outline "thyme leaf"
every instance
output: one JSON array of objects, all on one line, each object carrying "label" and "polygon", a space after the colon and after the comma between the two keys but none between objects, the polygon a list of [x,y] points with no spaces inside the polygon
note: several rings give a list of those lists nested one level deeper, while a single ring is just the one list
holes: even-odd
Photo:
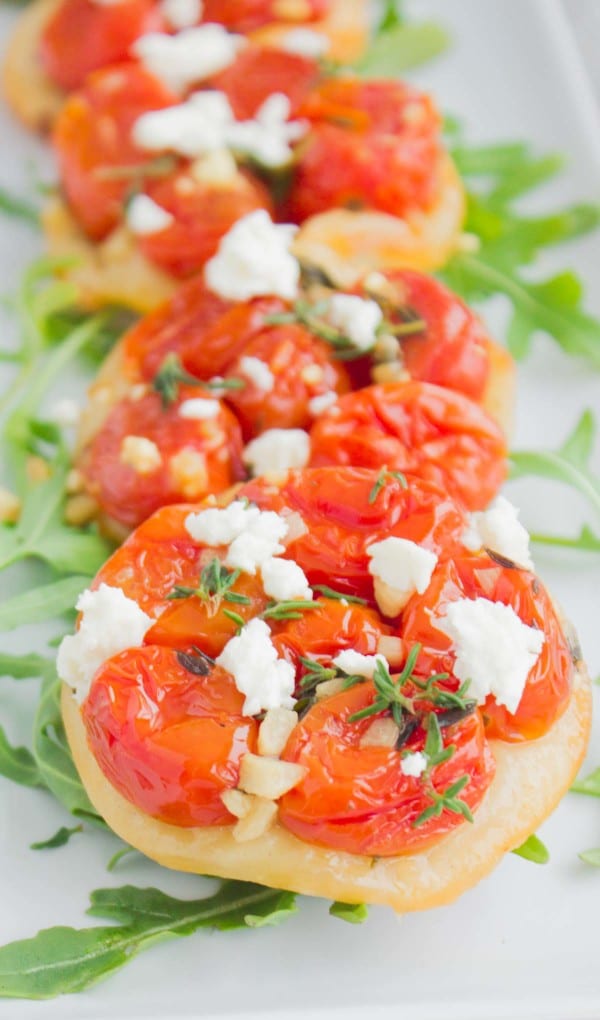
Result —
[{"label": "thyme leaf", "polygon": [[319,592],[323,597],[353,604],[362,605],[368,605],[367,600],[359,597],[350,595],[336,590],[326,585],[313,585],[314,590]]},{"label": "thyme leaf", "polygon": [[405,476],[402,472],[396,471],[389,471],[384,467],[381,471],[368,496],[368,504],[374,504],[377,500],[378,496],[383,489],[390,481],[395,480],[399,482],[402,489],[408,489],[408,484]]},{"label": "thyme leaf", "polygon": [[319,604],[310,600],[283,600],[270,602],[267,607],[259,616],[263,619],[285,620],[292,619],[301,619],[303,612],[321,610]]},{"label": "thyme leaf", "polygon": [[178,399],[179,386],[183,384],[210,390],[239,390],[246,386],[245,380],[236,377],[224,378],[217,378],[210,380],[202,380],[191,374],[184,368],[180,359],[176,353],[172,352],[165,356],[158,371],[152,381],[152,387],[160,395],[163,408],[167,408]]},{"label": "thyme leaf", "polygon": [[550,859],[550,855],[548,850],[542,841],[534,833],[518,847],[512,850],[512,853],[525,859],[537,864],[546,864]]}]

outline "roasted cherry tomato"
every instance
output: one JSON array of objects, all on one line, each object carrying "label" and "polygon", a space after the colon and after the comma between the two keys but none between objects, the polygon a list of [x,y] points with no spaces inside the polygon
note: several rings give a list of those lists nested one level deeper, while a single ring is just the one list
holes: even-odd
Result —
[{"label": "roasted cherry tomato", "polygon": [[206,559],[202,554],[206,551],[192,540],[185,527],[185,521],[189,513],[199,507],[187,505],[164,506],[135,530],[106,562],[96,576],[92,587],[97,588],[103,583],[113,587],[121,588],[126,596],[136,601],[147,614],[156,618],[172,605],[168,597],[177,586],[196,587]]},{"label": "roasted cherry tomato", "polygon": [[350,717],[373,702],[375,692],[371,682],[365,682],[314,704],[294,730],[281,757],[285,760],[302,764],[309,771],[304,779],[281,799],[279,817],[282,824],[300,838],[310,842],[356,854],[388,856],[425,849],[464,821],[459,814],[444,810],[440,816],[416,825],[419,817],[433,802],[427,788],[441,794],[464,775],[470,778],[460,797],[474,811],[493,779],[495,768],[493,757],[485,738],[481,717],[476,713],[443,731],[445,745],[455,744],[456,750],[449,760],[433,768],[429,780],[404,775],[401,769],[402,753],[423,751],[425,732],[420,726],[401,750],[360,744],[373,722],[373,717],[351,722]]},{"label": "roasted cherry tomato", "polygon": [[257,209],[265,209],[272,214],[273,208],[267,187],[248,172],[238,171],[233,177],[222,182],[203,182],[195,178],[192,173],[183,170],[178,174],[148,182],[144,192],[173,218],[173,222],[159,232],[138,236],[137,243],[148,259],[169,273],[179,278],[187,277],[201,269],[209,258],[215,253],[222,238],[238,220]]},{"label": "roasted cherry tomato", "polygon": [[429,209],[439,195],[439,164],[441,149],[439,134],[439,117],[430,98],[404,83],[396,81],[365,81],[348,77],[335,77],[326,80],[310,94],[298,113],[311,122],[311,130],[297,164],[289,199],[288,212],[294,221],[301,222],[309,216],[338,207],[375,209],[403,217],[412,211]]},{"label": "roasted cherry tomato", "polygon": [[229,674],[198,656],[190,648],[190,658],[164,647],[148,646],[128,650],[106,661],[96,674],[83,708],[83,717],[91,749],[106,776],[121,794],[149,815],[179,826],[230,824],[233,820],[221,801],[222,792],[238,785],[240,758],[256,747],[257,721],[242,714],[243,699]]},{"label": "roasted cherry tomato", "polygon": [[203,0],[203,20],[207,22],[217,22],[226,26],[229,30],[244,33],[252,31],[274,21],[302,22],[325,16],[330,6],[330,0]]},{"label": "roasted cherry tomato", "polygon": [[397,470],[432,481],[460,500],[471,510],[483,509],[496,494],[506,475],[506,444],[501,430],[479,405],[460,394],[434,385],[414,381],[369,387],[342,397],[331,411],[316,421],[311,432],[311,463],[314,467],[329,464],[352,465]]},{"label": "roasted cherry tomato", "polygon": [[[249,439],[270,428],[306,428],[312,420],[311,400],[325,393],[345,393],[350,387],[348,375],[343,365],[332,359],[330,347],[302,326],[294,324],[266,326],[248,341],[228,367],[224,376],[245,379],[244,388],[227,391],[225,398],[235,412],[241,425],[245,438]],[[272,386],[267,390],[262,388],[244,374],[245,358],[257,359],[265,365],[272,376]]]},{"label": "roasted cherry tomato", "polygon": [[[208,392],[182,385],[175,402],[165,408],[158,393],[150,391],[139,398],[127,397],[114,406],[86,452],[80,467],[87,479],[89,493],[96,498],[103,512],[128,528],[135,527],[161,506],[186,500],[200,500],[211,493],[222,491],[244,476],[241,458],[242,447],[239,426],[231,411]],[[185,402],[200,400],[199,417],[194,417],[194,404]]]},{"label": "roasted cherry tomato", "polygon": [[364,655],[373,655],[378,652],[381,637],[392,635],[392,628],[384,623],[380,615],[374,610],[366,606],[319,597],[320,612],[304,612],[299,620],[286,621],[277,628],[273,638],[279,656],[292,663],[296,670],[298,679],[297,696],[303,697],[301,678],[308,670],[301,662],[301,658],[318,661],[327,667],[339,652],[350,649]]},{"label": "roasted cherry tomato", "polygon": [[401,481],[390,475],[378,486],[378,472],[362,468],[344,467],[328,467],[289,472],[281,487],[259,478],[242,486],[240,493],[263,508],[280,511],[285,508],[299,514],[308,530],[288,544],[286,554],[298,562],[307,575],[311,584],[324,584],[342,592],[365,598],[373,602],[373,579],[369,572],[368,546],[391,536],[401,537],[418,543],[444,557],[455,551],[466,524],[466,515],[434,485],[415,478],[405,488]]},{"label": "roasted cherry tomato", "polygon": [[73,212],[84,231],[94,240],[100,240],[122,220],[125,197],[133,188],[143,182],[143,168],[152,160],[152,155],[134,146],[131,135],[133,124],[143,113],[168,107],[179,102],[179,98],[140,65],[124,63],[96,72],[88,77],[81,90],[69,96],[57,119],[54,132],[54,142],[58,158],[60,175],[66,197]]},{"label": "roasted cherry tomato", "polygon": [[[410,270],[390,270],[383,273],[391,289],[389,302],[386,306],[386,313],[393,324],[400,324],[407,314],[424,322],[425,330],[402,338],[402,359],[411,377],[462,392],[476,400],[482,397],[490,372],[489,353],[490,339],[478,317],[451,291],[433,277]],[[369,289],[364,286],[358,290],[362,293]]]},{"label": "roasted cherry tomato", "polygon": [[284,93],[289,100],[291,116],[295,115],[311,89],[315,86],[319,76],[319,65],[315,60],[278,49],[250,45],[243,48],[233,64],[211,79],[211,86],[227,95],[237,120],[252,119],[265,100],[274,93]]},{"label": "roasted cherry tomato", "polygon": [[411,599],[404,610],[401,627],[402,636],[407,643],[418,642],[423,646],[422,663],[436,670],[440,669],[452,673],[454,661],[450,639],[435,626],[435,619],[444,615],[447,604],[461,598],[484,598],[511,606],[524,624],[541,629],[546,637],[540,654],[530,673],[517,711],[513,714],[489,696],[482,710],[488,736],[513,741],[531,740],[543,735],[563,712],[570,697],[573,670],[571,653],[550,597],[538,579],[528,570],[504,566],[484,553],[477,555],[466,555],[438,565],[426,592]]},{"label": "roasted cherry tomato", "polygon": [[138,37],[149,32],[163,30],[164,24],[159,5],[153,0],[121,0],[117,3],[97,3],[92,0],[63,0],[45,26],[41,37],[39,54],[44,69],[50,78],[66,91],[71,91],[81,86],[90,72],[127,59],[130,47]]}]

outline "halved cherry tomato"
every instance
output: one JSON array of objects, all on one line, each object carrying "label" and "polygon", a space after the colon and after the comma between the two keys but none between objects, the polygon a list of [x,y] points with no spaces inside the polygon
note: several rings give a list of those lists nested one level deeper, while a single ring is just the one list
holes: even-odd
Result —
[{"label": "halved cherry tomato", "polygon": [[[228,641],[237,633],[239,623],[227,613],[232,611],[246,622],[261,613],[270,601],[265,594],[260,576],[241,573],[229,591],[249,601],[228,601],[226,597],[220,598],[202,599],[196,596],[173,600],[146,636],[146,643],[164,645],[180,648],[195,644],[214,659],[219,655]],[[199,565],[200,571],[215,558],[214,550],[205,549],[201,555]],[[198,585],[199,575],[193,585]]]},{"label": "halved cherry tomato", "polygon": [[[433,803],[423,779],[403,775],[400,767],[402,751],[423,751],[426,732],[419,726],[403,749],[361,745],[361,739],[372,724],[373,718],[350,722],[350,717],[373,702],[375,693],[370,681],[314,704],[292,733],[281,758],[302,764],[309,771],[304,779],[280,800],[279,821],[302,840],[356,854],[390,856],[425,849],[464,821],[459,814],[444,810],[440,816],[415,827],[416,819]],[[481,716],[474,714],[443,731],[445,746],[456,745],[451,759],[431,769],[431,787],[440,794],[465,774],[470,778],[460,796],[473,811],[479,805],[494,776],[494,759],[485,738]]]},{"label": "halved cherry tomato", "polygon": [[175,105],[180,99],[140,65],[123,63],[95,72],[87,78],[81,90],[69,96],[56,121],[53,138],[59,164],[60,176],[68,203],[84,231],[94,240],[100,240],[122,220],[125,198],[136,182],[143,180],[143,167],[153,157],[135,146],[131,136],[133,124],[145,112]]},{"label": "halved cherry tomato", "polygon": [[48,76],[66,91],[71,91],[81,86],[90,72],[127,59],[130,47],[137,38],[148,32],[164,30],[164,23],[159,4],[154,0],[121,0],[117,3],[97,3],[92,0],[63,0],[45,26],[40,42],[40,60]]},{"label": "halved cherry tomato", "polygon": [[[392,634],[392,627],[386,624],[375,610],[365,606],[319,597],[320,612],[305,611],[299,620],[287,621],[276,628],[273,638],[273,643],[277,649],[279,657],[284,658],[295,666],[298,680],[308,671],[299,660],[303,658],[319,661],[327,667],[340,651],[350,649],[364,655],[373,655],[377,653],[381,636]],[[302,696],[301,683],[296,690],[297,698]]]},{"label": "halved cherry tomato", "polygon": [[[242,447],[240,429],[231,411],[208,392],[182,385],[176,401],[167,407],[162,406],[159,394],[151,391],[137,399],[128,396],[113,407],[86,452],[80,467],[88,482],[88,490],[97,500],[104,513],[129,528],[135,527],[161,506],[186,500],[200,500],[211,493],[222,491],[245,475],[241,460]],[[139,468],[126,453],[127,436],[151,440],[159,454],[155,466],[143,464],[143,452]],[[202,419],[182,416],[181,409],[184,402],[198,398],[211,401],[218,409],[213,416]]]},{"label": "halved cherry tomato", "polygon": [[[488,348],[491,341],[480,319],[451,291],[433,277],[410,270],[389,270],[383,274],[397,293],[397,298],[386,311],[393,324],[401,321],[400,309],[408,310],[425,324],[425,331],[403,338],[402,343],[402,355],[405,366],[412,377],[464,393],[476,400],[481,399],[490,371]],[[358,291],[365,293],[364,285]]]},{"label": "halved cherry tomato", "polygon": [[[96,674],[82,712],[91,749],[106,776],[119,792],[147,814],[179,826],[230,824],[233,820],[221,801],[221,793],[238,785],[240,758],[256,748],[257,721],[242,714],[243,700],[228,672],[200,660],[197,669],[186,668],[184,659],[173,650],[157,646],[129,649],[107,660]],[[206,668],[206,676],[196,670]]]},{"label": "halved cherry tomato", "polygon": [[289,543],[285,553],[298,562],[307,575],[311,584],[323,584],[374,602],[372,577],[369,572],[368,546],[391,536],[401,537],[418,543],[444,557],[453,553],[465,528],[466,514],[436,486],[418,479],[410,479],[406,488],[395,477],[389,477],[375,494],[378,472],[355,467],[327,467],[290,471],[280,487],[260,478],[241,486],[240,493],[263,508],[279,511],[283,508],[299,513],[307,528],[307,532]]},{"label": "halved cherry tomato", "polygon": [[478,405],[461,394],[426,383],[411,381],[369,387],[342,397],[331,411],[316,421],[311,431],[311,466],[341,464],[398,470],[433,482],[460,500],[471,510],[483,509],[496,494],[506,475],[506,444],[501,429]]},{"label": "halved cherry tomato", "polygon": [[217,22],[225,25],[229,30],[244,33],[249,32],[273,21],[282,21],[299,22],[311,20],[326,15],[330,5],[330,0],[203,0],[203,20],[207,22]]},{"label": "halved cherry tomato", "polygon": [[200,270],[217,249],[221,239],[239,219],[258,209],[266,209],[271,215],[273,208],[267,187],[251,174],[240,170],[233,178],[222,183],[204,183],[183,169],[179,174],[172,174],[161,180],[148,181],[144,190],[148,196],[173,217],[173,222],[164,229],[152,234],[139,236],[136,242],[148,259],[169,273],[179,278],[184,278]]},{"label": "halved cherry tomato", "polygon": [[196,588],[202,567],[204,549],[194,542],[185,528],[185,521],[190,511],[196,511],[199,507],[186,504],[162,507],[135,530],[106,562],[95,577],[92,587],[97,588],[103,583],[113,587],[119,587],[127,597],[135,600],[148,615],[157,618],[172,604],[167,598],[177,585]]},{"label": "halved cherry tomato", "polygon": [[529,675],[518,709],[513,715],[489,696],[482,709],[488,736],[515,742],[535,739],[547,732],[564,710],[570,697],[573,669],[571,653],[550,597],[537,577],[528,570],[503,566],[486,554],[466,555],[438,565],[428,589],[422,596],[414,595],[404,610],[401,626],[402,637],[409,643],[420,642],[423,647],[422,663],[452,673],[454,662],[450,639],[435,626],[435,619],[443,616],[449,602],[462,598],[484,598],[511,606],[524,624],[543,630],[545,639],[541,652]]},{"label": "halved cherry tomato", "polygon": [[320,74],[318,61],[278,49],[250,45],[243,48],[234,62],[227,68],[211,79],[211,86],[227,95],[237,120],[251,120],[266,99],[274,93],[284,93],[290,101],[291,115],[295,115],[311,89],[315,86]]},{"label": "halved cherry tomato", "polygon": [[[270,428],[306,428],[312,420],[309,404],[314,397],[327,392],[345,393],[350,387],[348,375],[342,363],[333,360],[329,346],[302,326],[293,324],[265,326],[250,338],[225,371],[225,377],[245,378],[246,383],[242,389],[227,391],[225,398],[233,409],[240,423],[245,438],[249,439]],[[273,377],[272,389],[266,391],[244,376],[243,361],[245,357],[257,358],[267,366]]]},{"label": "halved cherry tomato", "polygon": [[348,77],[329,78],[306,99],[298,114],[311,122],[312,128],[296,168],[287,208],[294,222],[301,222],[309,216],[337,207],[374,209],[402,216],[414,210],[428,210],[439,194],[439,160],[441,152],[439,133],[439,116],[430,98],[404,83],[395,81],[365,81]]}]

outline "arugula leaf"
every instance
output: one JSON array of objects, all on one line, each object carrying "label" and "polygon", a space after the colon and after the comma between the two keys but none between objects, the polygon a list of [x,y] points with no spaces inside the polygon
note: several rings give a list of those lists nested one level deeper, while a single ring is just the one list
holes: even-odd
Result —
[{"label": "arugula leaf", "polygon": [[203,927],[224,930],[267,924],[271,916],[286,917],[293,911],[294,894],[247,883],[224,881],[214,896],[189,901],[176,899],[154,888],[143,889],[129,886],[92,892],[89,913],[93,916],[110,918],[119,924],[80,929],[57,927],[44,930],[31,939],[19,940],[0,949],[0,997],[45,999],[86,989],[124,965],[140,951],[157,942],[176,936],[188,936]]},{"label": "arugula leaf", "polygon": [[16,747],[10,744],[3,728],[0,726],[0,775],[20,785],[28,787],[44,787],[45,785],[35,759],[31,751],[24,747]]},{"label": "arugula leaf", "polygon": [[434,58],[446,50],[450,41],[447,33],[438,23],[427,21],[416,23],[397,22],[391,15],[387,18],[388,26],[382,23],[383,30],[374,38],[363,58],[353,66],[354,73],[362,77],[390,77],[395,78],[402,72],[420,65]]},{"label": "arugula leaf", "polygon": [[600,848],[596,848],[581,852],[578,856],[582,861],[595,867],[600,867]]},{"label": "arugula leaf", "polygon": [[119,850],[111,856],[106,866],[107,871],[112,872],[115,870],[120,861],[126,857],[133,855],[141,855],[141,852],[135,848],[130,846],[125,846],[124,848]]},{"label": "arugula leaf", "polygon": [[523,844],[512,850],[512,853],[532,862],[538,864],[546,864],[550,859],[550,855],[548,850],[544,843],[533,833]]},{"label": "arugula leaf", "polygon": [[56,799],[74,814],[84,813],[101,822],[86,794],[74,764],[65,734],[60,707],[60,698],[61,684],[53,672],[48,671],[43,680],[40,699],[34,722],[34,732],[33,751],[42,779]]},{"label": "arugula leaf", "polygon": [[600,480],[588,467],[593,448],[596,426],[592,412],[588,408],[582,415],[572,432],[558,451],[512,451],[509,456],[511,480],[532,475],[566,483],[581,492],[596,511],[600,513]]},{"label": "arugula leaf", "polygon": [[377,29],[377,34],[382,34],[405,23],[406,19],[404,11],[404,3],[400,0],[386,0],[382,14]]},{"label": "arugula leaf", "polygon": [[57,617],[63,613],[73,609],[77,596],[90,584],[91,575],[73,575],[55,582],[35,588],[13,597],[0,605],[0,631],[11,630],[25,623],[36,623]]},{"label": "arugula leaf", "polygon": [[576,780],[570,788],[572,792],[586,794],[591,796],[600,797],[600,767],[585,778]]},{"label": "arugula leaf", "polygon": [[531,533],[530,538],[535,543],[558,547],[563,547],[571,549],[592,552],[600,552],[600,536],[598,536],[585,524],[577,537],[573,537],[536,533]]},{"label": "arugula leaf", "polygon": [[17,680],[24,679],[43,678],[48,671],[53,671],[55,665],[51,660],[36,653],[17,655],[0,651],[0,676],[7,676]]},{"label": "arugula leaf", "polygon": [[39,211],[32,203],[18,196],[12,194],[3,188],[0,188],[0,212],[10,217],[20,219],[34,226],[39,227]]},{"label": "arugula leaf", "polygon": [[35,850],[53,849],[61,847],[67,844],[72,836],[82,831],[82,824],[72,828],[61,827],[54,835],[47,840],[33,843],[30,845],[30,849]]},{"label": "arugula leaf", "polygon": [[362,924],[368,917],[368,907],[364,904],[349,904],[338,901],[334,901],[329,908],[329,914],[340,919],[352,924]]}]

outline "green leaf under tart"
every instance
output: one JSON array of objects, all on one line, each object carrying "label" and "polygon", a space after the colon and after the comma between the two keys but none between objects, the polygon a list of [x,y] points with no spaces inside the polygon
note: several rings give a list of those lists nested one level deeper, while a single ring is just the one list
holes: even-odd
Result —
[{"label": "green leaf under tart", "polygon": [[31,850],[41,850],[58,848],[67,844],[72,836],[82,831],[82,826],[80,825],[71,828],[61,827],[53,836],[46,840],[33,843],[29,846]]},{"label": "green leaf under tart", "polygon": [[340,919],[352,924],[360,924],[367,920],[368,916],[368,908],[366,904],[349,904],[337,901],[334,901],[329,908],[329,914]]},{"label": "green leaf under tart", "polygon": [[142,889],[131,886],[97,890],[91,894],[90,915],[113,919],[118,924],[80,929],[57,927],[44,930],[31,939],[20,940],[0,948],[0,997],[45,999],[85,989],[124,965],[139,952],[157,942],[176,936],[188,936],[202,927],[222,930],[260,926],[281,921],[294,912],[294,894],[248,883],[224,881],[213,896],[195,900],[179,900],[153,888]]},{"label": "green leaf under tart", "polygon": [[20,785],[28,787],[44,787],[45,785],[35,759],[30,750],[24,747],[16,747],[11,745],[2,727],[0,727],[0,775]]},{"label": "green leaf under tart", "polygon": [[512,853],[536,864],[546,864],[550,859],[549,851],[542,841],[534,833],[518,847],[512,850]]},{"label": "green leaf under tart", "polygon": [[0,631],[8,631],[26,623],[36,623],[57,617],[66,612],[72,611],[77,597],[90,584],[91,576],[76,574],[45,585],[30,589],[0,604]]},{"label": "green leaf under tart", "polygon": [[578,779],[571,785],[571,791],[597,797],[600,797],[600,767],[583,779]]},{"label": "green leaf under tart", "polygon": [[397,78],[399,74],[424,63],[443,53],[448,47],[450,42],[448,34],[444,28],[435,22],[426,21],[395,24],[379,33],[372,41],[364,57],[352,67],[357,75],[367,78]]}]

